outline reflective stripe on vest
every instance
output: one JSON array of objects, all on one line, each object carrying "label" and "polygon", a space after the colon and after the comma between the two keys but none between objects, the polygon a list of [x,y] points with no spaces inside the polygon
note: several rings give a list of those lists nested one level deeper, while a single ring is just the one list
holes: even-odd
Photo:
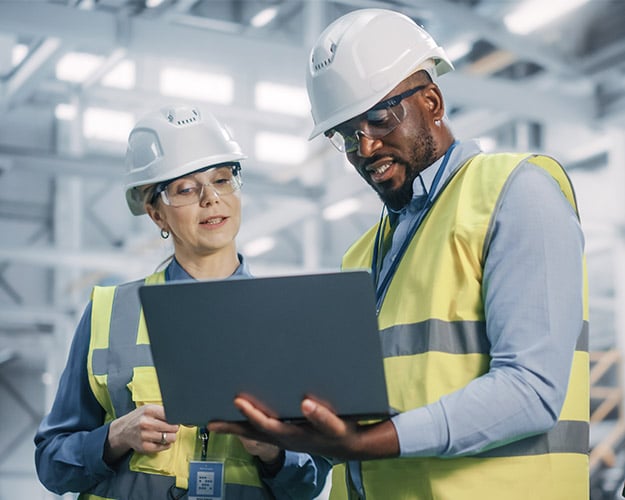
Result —
[{"label": "reflective stripe on vest", "polygon": [[[546,156],[500,155],[477,155],[455,173],[428,213],[397,269],[379,313],[380,336],[383,347],[390,405],[401,412],[438,401],[442,396],[463,387],[489,370],[489,343],[485,329],[485,315],[481,295],[483,264],[490,243],[492,216],[500,202],[500,194],[520,163],[525,160],[543,168],[555,178],[569,202],[576,209],[574,194],[566,174],[558,163]],[[471,456],[455,458],[400,458],[349,464],[361,478],[340,480],[340,475],[346,472],[346,466],[337,466],[333,472],[332,499],[350,498],[424,500],[441,500],[463,498],[473,500],[588,499],[588,415],[589,411],[587,293],[584,293],[584,322],[577,342],[566,399],[557,424],[547,433],[529,437]],[[344,258],[343,268],[369,268],[376,230],[375,226],[349,249]],[[365,492],[360,496],[356,491],[360,481]]]},{"label": "reflective stripe on vest", "polygon": [[[94,375],[108,375],[108,388],[113,407],[114,415],[124,415],[136,408],[129,391],[125,389],[127,383],[132,379],[134,366],[153,366],[153,362],[149,344],[138,344],[136,336],[127,336],[129,329],[138,333],[141,308],[138,293],[138,288],[144,284],[144,279],[115,287],[110,315],[109,344],[108,348],[102,349],[94,349],[93,353],[92,364]],[[110,387],[116,387],[116,391],[111,392]]]},{"label": "reflective stripe on vest", "polygon": [[[144,284],[164,283],[164,271],[142,280],[113,287],[95,287],[92,296],[92,332],[88,360],[89,381],[94,394],[106,412],[105,422],[125,414],[144,404],[162,404],[160,392],[151,354],[147,332],[137,290]],[[183,498],[188,485],[189,461],[199,454],[200,441],[197,437],[197,427],[180,426],[176,440],[169,449],[155,454],[130,454],[117,469],[115,476],[100,483],[82,497],[87,498],[120,498],[145,499],[166,497],[170,489],[176,498]],[[245,450],[236,436],[210,434],[207,452],[208,459],[224,461],[224,489],[229,498],[262,499],[271,498],[260,480],[254,460]]]},{"label": "reflective stripe on vest", "polygon": [[[388,328],[380,332],[380,338],[384,357],[388,357],[421,354],[431,351],[436,351],[454,354],[465,354],[470,353],[489,354],[489,344],[486,335],[484,322],[473,322],[469,321],[457,322],[445,322],[435,319],[431,319],[417,324],[397,325]],[[587,351],[589,342],[588,322],[585,322],[577,341],[576,350]]]}]

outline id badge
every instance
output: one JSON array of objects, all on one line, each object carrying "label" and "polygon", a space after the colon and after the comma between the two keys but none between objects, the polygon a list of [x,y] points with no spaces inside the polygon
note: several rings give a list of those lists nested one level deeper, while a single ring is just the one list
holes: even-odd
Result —
[{"label": "id badge", "polygon": [[224,463],[216,461],[190,461],[190,468],[189,479],[188,500],[224,500]]}]

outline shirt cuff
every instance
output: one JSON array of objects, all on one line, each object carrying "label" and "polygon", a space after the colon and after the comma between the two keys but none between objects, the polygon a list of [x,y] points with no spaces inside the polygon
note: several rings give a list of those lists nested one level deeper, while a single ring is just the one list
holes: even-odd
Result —
[{"label": "shirt cuff", "polygon": [[115,471],[105,463],[103,458],[105,442],[108,438],[110,423],[92,430],[85,438],[83,444],[83,462],[89,475],[97,477],[110,475],[109,474]]},{"label": "shirt cuff", "polygon": [[443,455],[448,446],[448,435],[445,424],[446,418],[440,403],[434,403],[429,405],[404,412],[394,416],[391,420],[395,427],[399,441],[401,457],[424,456],[438,456]]}]

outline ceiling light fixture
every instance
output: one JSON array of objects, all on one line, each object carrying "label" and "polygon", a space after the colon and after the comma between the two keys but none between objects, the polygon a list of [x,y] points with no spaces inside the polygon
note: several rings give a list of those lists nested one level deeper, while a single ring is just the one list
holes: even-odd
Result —
[{"label": "ceiling light fixture", "polygon": [[257,160],[269,163],[277,163],[293,165],[301,164],[306,158],[308,151],[308,142],[304,139],[300,137],[291,135],[268,132],[259,132],[255,138],[255,157]]},{"label": "ceiling light fixture", "polygon": [[75,105],[66,103],[59,103],[55,108],[55,117],[59,120],[63,120],[70,121],[75,119],[77,115],[77,109]]},{"label": "ceiling light fixture", "polygon": [[55,72],[57,79],[77,83],[81,83],[87,80],[91,75],[104,62],[104,58],[93,54],[78,52],[71,52],[64,55],[57,63]]},{"label": "ceiling light fixture", "polygon": [[85,110],[83,116],[83,133],[86,138],[121,143],[125,143],[134,123],[134,117],[131,113],[101,108],[92,107]]},{"label": "ceiling light fixture", "polygon": [[359,210],[361,206],[361,202],[355,198],[347,198],[324,208],[323,213],[324,220],[338,220],[346,217]]},{"label": "ceiling light fixture", "polygon": [[256,28],[260,28],[265,26],[271,22],[276,16],[278,12],[278,8],[275,6],[264,9],[260,11],[251,19],[250,24]]},{"label": "ceiling light fixture", "polygon": [[135,86],[136,78],[136,67],[135,62],[127,59],[121,61],[110,71],[102,78],[102,85],[116,88],[130,90]]},{"label": "ceiling light fixture", "polygon": [[162,70],[160,76],[160,91],[164,95],[215,102],[221,104],[231,104],[234,97],[234,84],[233,79],[229,75],[209,73],[200,71],[182,69],[177,67],[167,67]]},{"label": "ceiling light fixture", "polygon": [[24,59],[28,53],[29,49],[27,45],[23,44],[16,44],[12,49],[11,58],[13,66],[18,66]]},{"label": "ceiling light fixture", "polygon": [[523,3],[504,18],[504,22],[510,31],[519,34],[527,34],[553,21],[578,8],[590,0],[550,0],[547,2],[543,0],[530,0]]},{"label": "ceiling light fixture", "polygon": [[294,86],[263,81],[256,83],[255,90],[255,103],[258,110],[277,112],[296,116],[307,117],[310,111],[310,106],[306,92],[303,87]]}]

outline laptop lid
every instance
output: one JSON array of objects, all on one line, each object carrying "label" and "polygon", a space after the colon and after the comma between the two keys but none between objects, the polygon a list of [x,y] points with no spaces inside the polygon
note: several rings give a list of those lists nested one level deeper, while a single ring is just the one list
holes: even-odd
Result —
[{"label": "laptop lid", "polygon": [[167,418],[170,423],[201,425],[213,420],[240,421],[244,419],[232,402],[237,394],[245,395],[275,418],[294,421],[304,418],[299,407],[303,398],[308,396],[328,405],[338,414],[346,418],[377,418],[389,416],[389,409],[371,274],[364,271],[345,272],[216,281],[177,282],[139,287],[139,292],[151,344],[152,353]]}]

